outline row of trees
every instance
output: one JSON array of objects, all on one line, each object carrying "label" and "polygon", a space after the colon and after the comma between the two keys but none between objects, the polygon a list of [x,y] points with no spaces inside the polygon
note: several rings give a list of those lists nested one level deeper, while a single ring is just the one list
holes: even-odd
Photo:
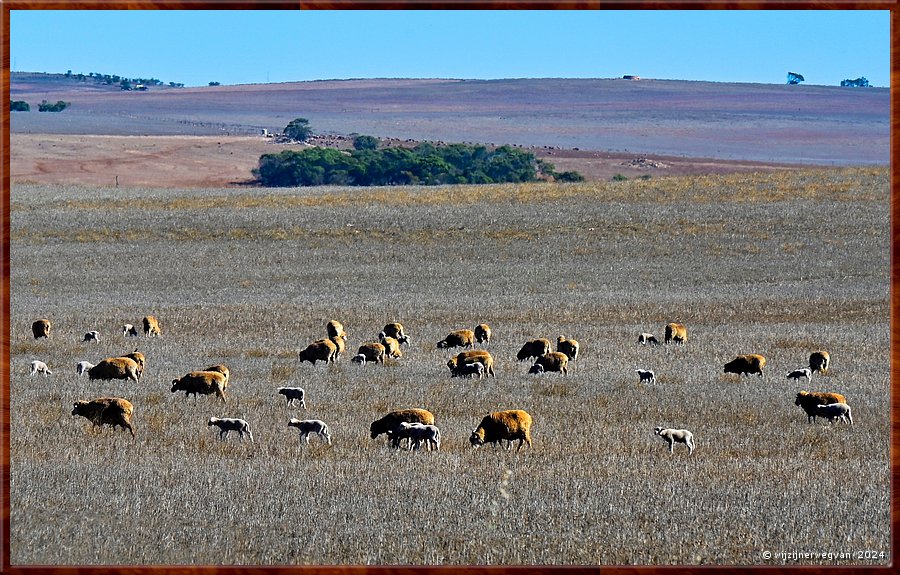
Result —
[{"label": "row of trees", "polygon": [[[479,184],[538,181],[538,173],[564,181],[579,181],[584,178],[574,172],[556,173],[551,165],[535,158],[532,153],[506,146],[490,150],[483,146],[459,144],[438,147],[424,142],[413,148],[387,148],[379,150],[366,147],[348,152],[330,148],[317,147],[299,151],[290,150],[261,156],[254,175],[261,184],[268,187],[332,185],[356,185],[361,186],[419,184],[427,185],[450,184]],[[365,147],[369,140],[361,140]]]},{"label": "row of trees", "polygon": [[[65,77],[84,82],[91,80],[97,83],[112,85],[116,84],[121,86],[126,89],[124,86],[131,85],[158,86],[165,84],[161,80],[154,78],[130,78],[112,74],[107,74],[92,72],[86,75],[81,73],[73,74],[71,70],[67,70]],[[183,83],[168,82],[169,87],[184,87]]]},{"label": "row of trees", "polygon": [[[70,103],[60,100],[55,103],[51,103],[45,100],[43,100],[37,109],[41,112],[60,112],[70,106]],[[10,100],[10,111],[30,111],[30,105],[24,101],[14,101]]]}]

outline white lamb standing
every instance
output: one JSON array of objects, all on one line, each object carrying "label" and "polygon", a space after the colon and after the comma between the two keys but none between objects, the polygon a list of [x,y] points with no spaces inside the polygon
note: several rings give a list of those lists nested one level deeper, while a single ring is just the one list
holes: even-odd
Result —
[{"label": "white lamb standing", "polygon": [[682,429],[667,429],[660,427],[656,427],[654,430],[654,434],[663,438],[668,444],[670,453],[674,453],[674,443],[682,443],[686,445],[689,451],[689,455],[693,453],[694,447],[693,435],[690,431]]},{"label": "white lamb standing", "polygon": [[41,374],[45,376],[52,375],[52,372],[44,361],[35,360],[31,362],[30,376],[33,376],[37,374]]}]

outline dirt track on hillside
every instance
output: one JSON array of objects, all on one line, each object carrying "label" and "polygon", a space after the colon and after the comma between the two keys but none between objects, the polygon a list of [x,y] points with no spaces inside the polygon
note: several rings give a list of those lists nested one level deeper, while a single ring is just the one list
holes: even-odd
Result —
[{"label": "dirt track on hillside", "polygon": [[[11,183],[68,184],[110,186],[170,188],[225,187],[253,185],[252,169],[256,167],[260,155],[303,146],[285,146],[263,137],[217,136],[126,136],[11,134]],[[676,175],[744,171],[766,171],[790,166],[785,165],[692,158],[680,158],[575,150],[535,148],[533,153],[553,164],[558,171],[576,170],[590,180],[607,180],[618,174],[628,177]]]}]

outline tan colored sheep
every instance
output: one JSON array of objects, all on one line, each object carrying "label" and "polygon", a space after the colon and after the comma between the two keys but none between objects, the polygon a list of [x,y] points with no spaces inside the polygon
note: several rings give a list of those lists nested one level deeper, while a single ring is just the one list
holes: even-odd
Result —
[{"label": "tan colored sheep", "polygon": [[178,379],[173,379],[171,392],[185,391],[185,396],[196,395],[209,395],[214,394],[224,402],[226,402],[224,391],[226,385],[225,381],[225,377],[222,373],[211,371],[195,371],[187,374]]},{"label": "tan colored sheep", "polygon": [[346,346],[346,340],[344,336],[330,336],[329,339],[334,344],[336,348],[334,356],[332,362],[336,361],[345,350]]},{"label": "tan colored sheep", "polygon": [[90,401],[81,400],[74,402],[72,416],[81,416],[91,421],[94,426],[99,427],[105,424],[110,426],[114,429],[119,426],[130,431],[133,438],[135,437],[134,429],[132,423],[132,417],[134,410],[132,403],[127,400],[120,398],[101,397]]},{"label": "tan colored sheep", "polygon": [[51,331],[52,327],[50,320],[46,319],[41,319],[33,322],[32,327],[32,331],[34,339],[45,338],[50,338]]},{"label": "tan colored sheep", "polygon": [[580,346],[578,341],[574,339],[568,339],[563,336],[559,336],[557,339],[556,351],[563,353],[572,361],[576,360],[579,352]]},{"label": "tan colored sheep", "polygon": [[809,423],[814,423],[818,414],[817,407],[821,405],[825,405],[837,403],[847,403],[845,398],[842,394],[827,392],[809,392],[804,390],[797,393],[795,400],[795,405],[800,406],[807,414]]},{"label": "tan colored sheep", "polygon": [[136,382],[139,382],[139,366],[133,359],[124,357],[116,357],[112,358],[107,358],[95,365],[88,370],[89,380],[95,380],[129,379]]},{"label": "tan colored sheep", "polygon": [[329,338],[332,339],[336,337],[341,337],[346,339],[347,335],[341,322],[334,320],[330,320],[326,325],[326,331]]},{"label": "tan colored sheep", "polygon": [[521,449],[523,442],[532,447],[531,429],[532,425],[532,416],[523,410],[508,410],[490,413],[484,417],[479,425],[472,433],[470,437],[470,442],[474,448],[489,442],[495,444],[504,440],[508,441],[507,450],[511,447],[512,441],[519,439],[517,450]]},{"label": "tan colored sheep", "polygon": [[385,346],[380,343],[374,342],[370,342],[362,345],[358,348],[357,356],[363,356],[366,362],[384,363],[384,360],[386,352]]},{"label": "tan colored sheep", "polygon": [[326,339],[322,339],[309,344],[304,350],[300,351],[298,355],[301,363],[308,361],[314,365],[318,361],[322,361],[326,363],[332,362],[337,352],[337,346],[330,340]]},{"label": "tan colored sheep", "polygon": [[544,338],[538,338],[526,342],[517,354],[517,360],[521,361],[532,358],[536,359],[550,352],[551,348],[551,344],[549,340]]},{"label": "tan colored sheep", "polygon": [[465,365],[479,362],[483,364],[486,373],[491,376],[495,376],[494,369],[494,360],[491,354],[485,350],[470,350],[461,352],[448,360],[447,365],[451,372],[451,376],[465,375],[457,369]]},{"label": "tan colored sheep", "polygon": [[380,335],[380,342],[384,347],[386,356],[399,359],[403,355],[400,349],[400,343],[395,337],[387,336],[382,332]]},{"label": "tan colored sheep", "polygon": [[489,325],[485,323],[481,323],[475,327],[474,332],[475,339],[477,343],[482,343],[484,344],[489,343],[492,335],[492,331]]},{"label": "tan colored sheep", "polygon": [[122,357],[131,359],[137,363],[138,367],[138,373],[137,371],[138,378],[141,378],[145,367],[146,360],[145,355],[135,349],[134,352],[121,356]]},{"label": "tan colored sheep", "polygon": [[443,339],[437,343],[437,348],[441,349],[445,348],[462,347],[473,347],[475,342],[475,335],[473,331],[468,329],[464,329],[451,332]]},{"label": "tan colored sheep", "polygon": [[567,375],[567,364],[569,360],[568,356],[561,352],[555,351],[539,357],[529,370],[528,374],[537,374],[549,372],[561,372],[564,376]]},{"label": "tan colored sheep", "polygon": [[739,355],[734,359],[724,365],[724,373],[732,373],[742,375],[756,374],[761,378],[763,375],[763,368],[766,364],[766,358],[758,354],[747,354],[743,355]]},{"label": "tan colored sheep", "polygon": [[809,368],[814,372],[818,372],[824,375],[828,371],[830,364],[830,354],[826,351],[822,350],[811,353],[809,360]]},{"label": "tan colored sheep", "polygon": [[224,377],[225,380],[223,389],[227,388],[230,380],[230,369],[226,365],[222,364],[217,364],[206,368],[202,371],[208,371],[221,373]]},{"label": "tan colored sheep", "polygon": [[143,329],[145,336],[159,336],[161,332],[159,322],[155,316],[149,315],[142,318]]},{"label": "tan colored sheep", "polygon": [[392,337],[402,344],[410,345],[410,337],[404,332],[404,328],[402,324],[395,322],[393,322],[385,325],[382,331],[383,334],[388,337]]},{"label": "tan colored sheep", "polygon": [[417,408],[410,409],[396,410],[390,412],[370,425],[370,434],[372,439],[377,438],[380,434],[385,434],[397,428],[401,422],[414,423],[421,423],[427,425],[434,425],[434,415],[428,410]]},{"label": "tan colored sheep", "polygon": [[682,323],[673,323],[666,324],[665,329],[665,336],[664,340],[667,345],[671,342],[682,344],[686,343],[688,337],[686,328]]}]

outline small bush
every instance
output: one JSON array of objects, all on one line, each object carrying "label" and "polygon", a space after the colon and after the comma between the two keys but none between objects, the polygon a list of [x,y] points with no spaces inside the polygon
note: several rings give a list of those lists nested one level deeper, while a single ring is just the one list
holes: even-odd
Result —
[{"label": "small bush", "polygon": [[39,106],[39,112],[61,112],[71,105],[70,104],[61,100],[56,102],[55,104],[51,104],[44,99]]},{"label": "small bush", "polygon": [[10,101],[10,111],[30,111],[30,107],[28,103],[24,101]]}]

